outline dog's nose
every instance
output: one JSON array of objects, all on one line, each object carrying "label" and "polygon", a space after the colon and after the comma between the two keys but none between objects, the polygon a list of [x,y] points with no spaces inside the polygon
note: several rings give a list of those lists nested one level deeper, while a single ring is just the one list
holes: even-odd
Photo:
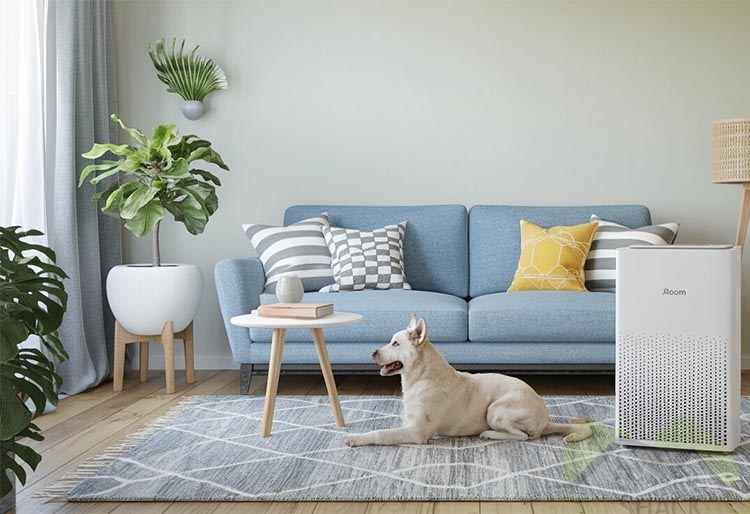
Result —
[{"label": "dog's nose", "polygon": [[374,357],[378,354],[379,350],[375,349],[377,350],[374,350],[371,354],[372,357]]}]

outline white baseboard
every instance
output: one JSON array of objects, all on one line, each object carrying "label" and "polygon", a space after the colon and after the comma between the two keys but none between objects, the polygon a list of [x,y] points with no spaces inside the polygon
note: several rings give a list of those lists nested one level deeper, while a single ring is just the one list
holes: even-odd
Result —
[{"label": "white baseboard", "polygon": [[[235,362],[231,356],[221,355],[195,355],[195,368],[201,370],[216,370],[239,369],[239,364]],[[152,352],[149,356],[149,369],[164,370],[164,354],[155,355]],[[175,368],[179,370],[184,370],[184,360],[183,355],[176,352],[175,359]],[[138,363],[137,359],[132,363],[136,368]],[[159,344],[154,346],[160,347]]]},{"label": "white baseboard", "polygon": [[[240,365],[235,362],[231,356],[223,355],[196,355],[196,360],[195,365],[196,369],[205,369],[209,370],[222,369],[238,369]],[[149,357],[149,369],[164,369],[164,355],[151,353]],[[741,355],[741,368],[744,370],[750,370],[750,353]],[[176,354],[176,369],[184,369],[184,359],[181,353]],[[133,364],[137,367],[137,359]]]}]

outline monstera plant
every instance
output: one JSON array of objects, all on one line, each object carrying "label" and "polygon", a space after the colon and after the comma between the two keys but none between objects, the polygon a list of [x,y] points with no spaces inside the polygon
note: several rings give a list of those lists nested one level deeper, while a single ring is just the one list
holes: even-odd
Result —
[{"label": "monstera plant", "polygon": [[[10,493],[14,487],[7,470],[25,484],[26,472],[17,459],[24,461],[33,471],[41,460],[41,456],[19,439],[24,438],[38,441],[43,439],[39,429],[31,420],[43,412],[47,402],[56,405],[61,378],[56,374],[53,359],[62,363],[68,356],[57,334],[67,306],[67,297],[62,280],[68,277],[55,263],[55,253],[48,247],[28,241],[30,237],[42,235],[38,230],[25,231],[16,226],[0,227],[0,469],[0,498]],[[40,349],[20,346],[31,336],[36,336],[52,359]]]},{"label": "monstera plant", "polygon": [[[228,167],[209,142],[194,135],[179,136],[175,124],[155,126],[150,137],[135,129],[127,127],[114,113],[111,118],[133,138],[133,144],[95,144],[83,157],[99,161],[84,168],[80,174],[79,187],[87,181],[101,189],[91,199],[102,203],[101,210],[106,214],[124,220],[124,227],[138,237],[152,234],[152,265],[115,266],[108,274],[107,293],[110,306],[118,322],[130,333],[144,335],[160,334],[166,321],[172,321],[175,333],[183,330],[196,314],[202,294],[203,281],[201,271],[193,264],[171,264],[162,267],[159,239],[161,222],[169,212],[176,221],[182,223],[190,234],[201,234],[219,205],[215,187],[222,184],[215,174],[203,168],[203,164],[212,164],[228,171]],[[116,176],[125,180],[114,180],[107,186],[102,182]]]}]

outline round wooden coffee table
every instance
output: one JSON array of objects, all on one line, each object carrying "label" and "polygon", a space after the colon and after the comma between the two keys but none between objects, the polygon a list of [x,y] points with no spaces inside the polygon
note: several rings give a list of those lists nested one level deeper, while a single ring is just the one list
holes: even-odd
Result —
[{"label": "round wooden coffee table", "polygon": [[273,418],[286,330],[291,329],[310,329],[319,360],[332,408],[335,421],[342,428],[345,424],[323,334],[323,328],[352,324],[362,321],[362,315],[344,312],[336,312],[330,315],[316,319],[272,318],[259,316],[254,310],[250,314],[232,317],[230,321],[234,325],[250,328],[265,328],[273,330],[268,376],[261,434],[264,438],[270,436]]}]

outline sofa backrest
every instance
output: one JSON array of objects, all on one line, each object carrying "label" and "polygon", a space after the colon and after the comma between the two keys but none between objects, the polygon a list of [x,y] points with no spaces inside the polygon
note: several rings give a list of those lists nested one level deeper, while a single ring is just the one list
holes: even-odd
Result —
[{"label": "sofa backrest", "polygon": [[591,214],[595,214],[603,219],[634,228],[651,224],[651,216],[647,207],[638,205],[580,206],[562,207],[498,206],[478,205],[471,208],[469,213],[470,285],[470,297],[506,291],[512,282],[520,254],[520,220],[524,219],[544,227],[574,225],[589,222]]},{"label": "sofa backrest", "polygon": [[285,211],[284,224],[288,225],[327,211],[332,226],[370,231],[391,224],[407,221],[404,249],[405,269],[407,280],[414,289],[445,293],[463,297],[468,295],[469,280],[468,275],[468,214],[464,205],[398,206],[355,206],[299,205],[290,207]]}]

